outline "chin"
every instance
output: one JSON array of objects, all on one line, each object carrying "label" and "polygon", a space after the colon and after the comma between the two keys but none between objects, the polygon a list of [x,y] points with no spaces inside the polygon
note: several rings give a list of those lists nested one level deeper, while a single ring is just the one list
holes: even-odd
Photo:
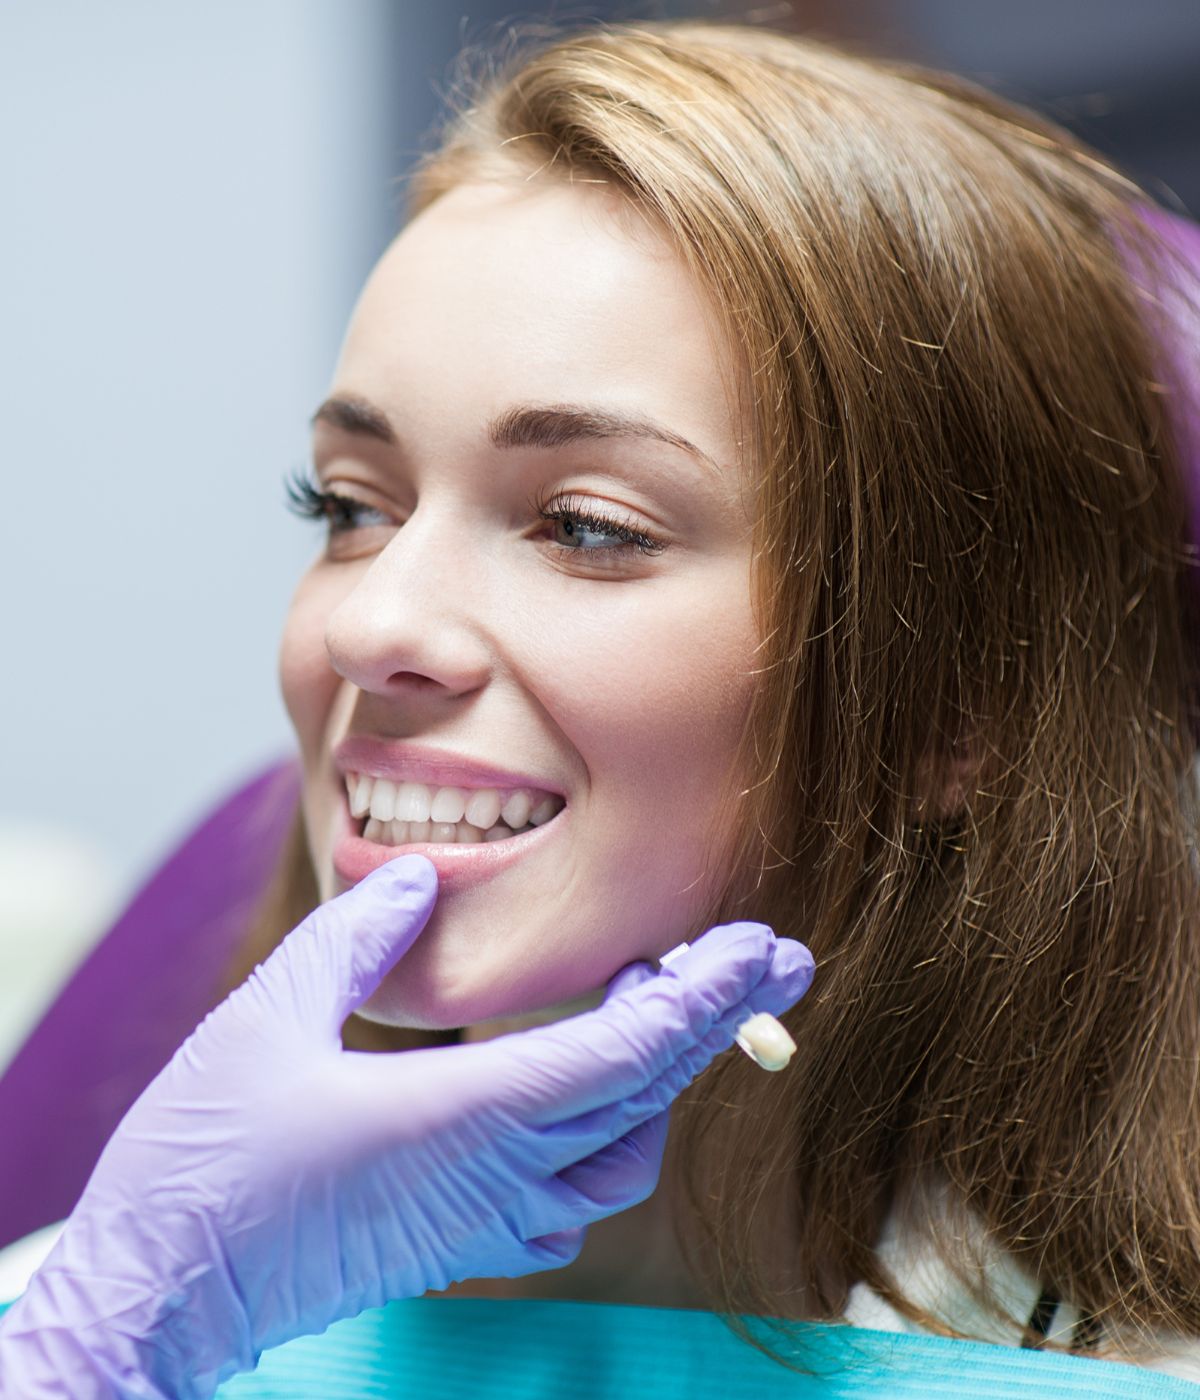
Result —
[{"label": "chin", "polygon": [[357,1009],[361,1018],[385,1025],[432,1031],[456,1030],[501,1018],[522,1017],[560,1007],[590,995],[592,990],[560,976],[547,982],[545,968],[524,967],[522,975],[514,976],[511,967],[488,967],[476,958],[463,975],[454,976],[431,956],[419,957],[417,944],[384,979],[377,991]]}]

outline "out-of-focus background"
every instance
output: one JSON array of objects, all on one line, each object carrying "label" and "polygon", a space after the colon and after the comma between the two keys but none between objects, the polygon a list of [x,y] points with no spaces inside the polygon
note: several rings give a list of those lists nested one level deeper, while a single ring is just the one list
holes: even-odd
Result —
[{"label": "out-of-focus background", "polygon": [[275,645],[292,586],[318,539],[283,509],[282,474],[305,460],[308,418],[327,384],[345,322],[363,277],[399,226],[403,177],[421,147],[459,47],[499,40],[509,21],[702,17],[758,20],[949,68],[1044,111],[1123,163],[1171,208],[1200,212],[1200,2],[1188,0],[828,0],[824,3],[573,4],[517,9],[489,0],[218,0],[165,6],[150,0],[0,0],[0,396],[5,452],[0,562],[5,628],[0,734],[0,1069],[87,946],[157,861],[218,797],[291,745],[275,679]]}]

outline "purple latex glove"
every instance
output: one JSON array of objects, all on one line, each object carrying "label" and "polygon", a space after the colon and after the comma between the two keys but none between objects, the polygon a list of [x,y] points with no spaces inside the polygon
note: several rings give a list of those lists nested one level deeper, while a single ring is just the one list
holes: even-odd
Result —
[{"label": "purple latex glove", "polygon": [[570,1019],[485,1042],[385,1054],[348,1053],[340,1043],[341,1026],[421,933],[438,894],[434,865],[415,854],[392,861],[306,919],[252,977],[209,1015],[130,1110],[109,1141],[59,1243],[0,1325],[0,1396],[205,1397],[235,1371],[252,1368],[263,1350],[369,1308],[471,1277],[522,1275],[564,1266],[578,1256],[586,1224],[643,1201],[657,1184],[671,1100],[733,1039],[735,1027],[754,1011],[780,1012],[800,999],[812,978],[812,959],[803,946],[749,922],[714,928],[660,973],[635,963],[612,980],[603,1006]]}]

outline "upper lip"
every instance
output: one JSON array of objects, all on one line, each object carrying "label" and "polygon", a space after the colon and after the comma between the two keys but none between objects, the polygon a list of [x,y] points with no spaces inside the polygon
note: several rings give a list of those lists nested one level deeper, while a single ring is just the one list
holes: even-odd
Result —
[{"label": "upper lip", "polygon": [[333,756],[336,767],[342,772],[364,773],[397,781],[421,782],[433,786],[459,786],[479,788],[526,788],[553,793],[566,798],[559,786],[542,778],[501,768],[484,760],[429,745],[365,735],[346,737],[334,747]]}]

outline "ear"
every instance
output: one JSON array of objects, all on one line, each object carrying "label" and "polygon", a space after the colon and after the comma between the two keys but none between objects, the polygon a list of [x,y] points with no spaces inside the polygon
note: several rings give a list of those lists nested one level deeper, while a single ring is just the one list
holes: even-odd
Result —
[{"label": "ear", "polygon": [[977,785],[979,761],[976,745],[964,741],[951,745],[950,750],[924,754],[918,765],[916,789],[917,797],[913,810],[914,819],[918,822],[941,821],[961,814],[964,804]]}]

